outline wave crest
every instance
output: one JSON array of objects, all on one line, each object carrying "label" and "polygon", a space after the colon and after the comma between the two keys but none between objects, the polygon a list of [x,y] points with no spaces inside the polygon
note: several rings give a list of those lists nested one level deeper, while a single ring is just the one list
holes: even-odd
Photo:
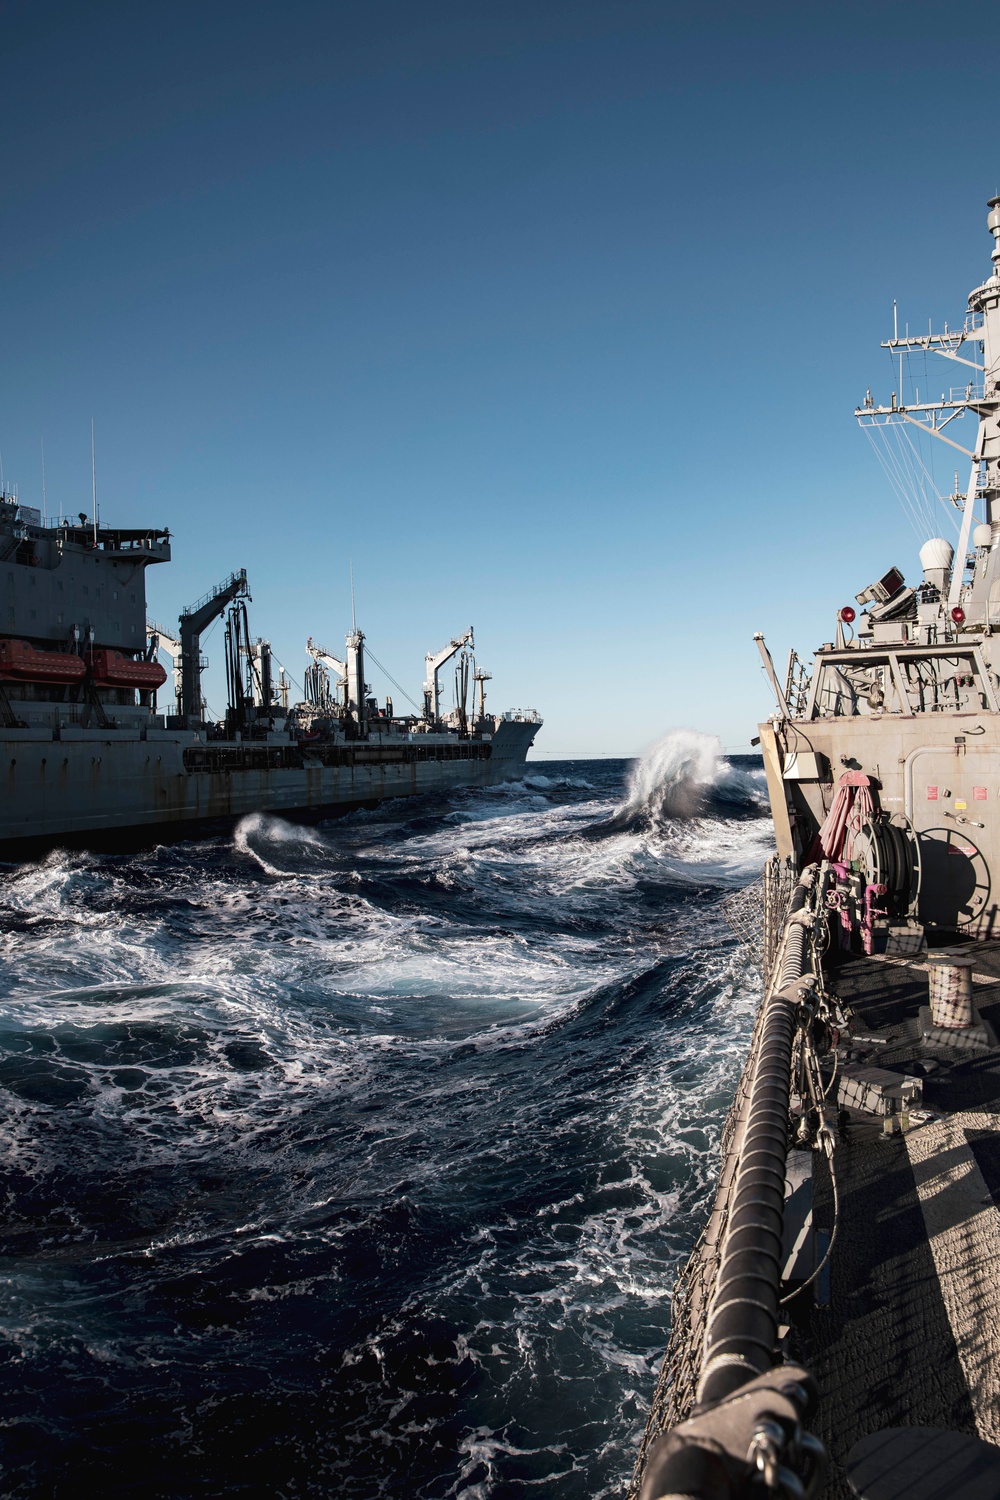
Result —
[{"label": "wave crest", "polygon": [[721,743],[717,737],[696,730],[676,729],[669,732],[643,753],[630,772],[625,800],[618,815],[621,820],[630,823],[640,819],[654,824],[666,818],[694,818],[715,807],[728,813],[740,812],[756,815],[766,809],[762,772],[731,765],[725,758]]},{"label": "wave crest", "polygon": [[244,817],[234,830],[233,843],[237,852],[255,860],[266,873],[278,878],[290,878],[299,873],[298,868],[284,869],[273,864],[273,857],[283,852],[291,855],[295,864],[295,857],[311,852],[324,850],[323,841],[314,831],[301,825],[289,823],[278,817],[262,813],[253,813]]}]

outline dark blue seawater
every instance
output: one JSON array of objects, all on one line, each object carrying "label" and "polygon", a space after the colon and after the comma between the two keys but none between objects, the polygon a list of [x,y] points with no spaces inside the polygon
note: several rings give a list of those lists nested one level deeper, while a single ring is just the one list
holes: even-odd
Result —
[{"label": "dark blue seawater", "polygon": [[670,736],[642,762],[543,763],[515,785],[393,804],[306,830],[264,816],[246,820],[234,837],[120,857],[58,854],[0,875],[0,1086],[3,1108],[0,1471],[4,1496],[102,1496],[597,1497],[623,1494],[666,1340],[671,1279],[701,1225],[719,1130],[742,1060],[760,982],[717,913],[718,898],[757,874],[772,840],[759,763],[718,761],[707,736]]}]

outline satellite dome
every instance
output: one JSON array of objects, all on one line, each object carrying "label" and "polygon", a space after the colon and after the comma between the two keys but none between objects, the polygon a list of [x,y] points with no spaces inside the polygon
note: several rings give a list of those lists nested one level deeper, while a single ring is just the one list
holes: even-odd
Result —
[{"label": "satellite dome", "polygon": [[993,537],[992,526],[988,523],[981,523],[975,527],[972,533],[972,537],[973,545],[978,548],[983,548],[991,546]]},{"label": "satellite dome", "polygon": [[925,572],[933,570],[947,569],[951,566],[954,554],[953,548],[947,540],[940,538],[934,538],[927,541],[921,548],[919,554],[920,563]]}]

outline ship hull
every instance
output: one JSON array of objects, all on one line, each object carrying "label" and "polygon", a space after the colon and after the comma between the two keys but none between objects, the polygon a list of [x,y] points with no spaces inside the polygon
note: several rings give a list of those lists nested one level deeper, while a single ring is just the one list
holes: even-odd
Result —
[{"label": "ship hull", "polygon": [[[55,732],[32,729],[6,730],[0,734],[0,760],[5,782],[0,819],[0,860],[9,861],[35,857],[54,847],[119,848],[205,836],[230,828],[248,814],[266,813],[301,822],[317,821],[394,798],[441,793],[465,787],[490,786],[518,779],[539,726],[535,721],[502,721],[488,745],[456,743],[443,756],[438,746],[364,747],[340,756],[341,764],[325,764],[305,746],[301,765],[281,764],[284,747],[209,741],[192,732],[150,729],[144,738],[122,738],[113,731],[66,729]],[[279,764],[246,767],[225,762],[270,758]],[[203,770],[198,763],[220,767]]]}]

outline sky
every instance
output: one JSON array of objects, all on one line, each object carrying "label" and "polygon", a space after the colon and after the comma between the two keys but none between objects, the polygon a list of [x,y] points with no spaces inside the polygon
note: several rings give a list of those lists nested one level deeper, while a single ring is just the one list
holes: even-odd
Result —
[{"label": "sky", "polygon": [[[832,638],[835,610],[894,563],[916,576],[919,541],[852,413],[868,386],[883,398],[896,383],[878,342],[891,332],[893,298],[912,327],[961,323],[968,291],[990,273],[985,200],[1000,189],[995,113],[996,3],[682,4],[626,0],[410,0],[55,4],[6,0],[0,5],[2,218],[0,241],[0,441],[5,481],[25,504],[42,504],[42,443],[48,513],[91,511],[91,420],[103,522],[170,527],[174,562],[148,571],[149,615],[165,623],[237,567],[249,571],[252,625],[300,683],[307,636],[335,649],[349,626],[352,563],[359,621],[377,658],[419,700],[424,654],[473,624],[493,708],[536,707],[544,717],[539,756],[633,755],[674,727],[699,728],[740,752],[773,706],[752,637],[762,630],[778,662]],[[208,700],[223,709],[221,627],[206,641]],[[934,478],[950,490],[953,462],[939,456]],[[372,668],[374,690],[401,696]]]}]

